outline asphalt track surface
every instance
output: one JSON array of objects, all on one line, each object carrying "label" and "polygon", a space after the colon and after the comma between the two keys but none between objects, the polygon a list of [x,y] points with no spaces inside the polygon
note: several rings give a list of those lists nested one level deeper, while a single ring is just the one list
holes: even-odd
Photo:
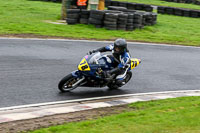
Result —
[{"label": "asphalt track surface", "polygon": [[6,107],[38,103],[59,101],[76,99],[115,95],[130,94],[152,92],[183,90],[200,90],[200,48],[194,47],[188,47],[164,45],[151,45],[135,43],[129,43],[128,47],[132,56],[138,58],[142,58],[142,63],[131,72],[133,72],[133,76],[129,83],[120,89],[116,90],[110,90],[106,87],[102,88],[90,88],[80,87],[68,93],[60,93],[57,87],[59,80],[72,71],[77,69],[77,66],[84,55],[90,50],[111,44],[112,42],[81,41],[59,40],[24,39],[0,39],[0,107]]}]

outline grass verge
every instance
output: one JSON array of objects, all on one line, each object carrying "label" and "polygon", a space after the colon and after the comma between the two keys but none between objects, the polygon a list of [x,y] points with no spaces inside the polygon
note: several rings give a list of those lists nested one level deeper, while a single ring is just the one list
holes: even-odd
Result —
[{"label": "grass verge", "polygon": [[133,111],[126,112],[119,114],[100,118],[96,120],[84,121],[83,122],[71,123],[63,125],[55,126],[43,129],[37,130],[30,133],[69,133],[67,132],[74,133],[112,133],[152,133],[200,133],[200,116],[199,118],[200,112],[200,97],[181,97],[183,98],[168,99],[164,100],[144,102],[139,102],[128,105],[130,106],[128,107],[133,109]]},{"label": "grass verge", "polygon": [[158,23],[154,26],[146,26],[143,30],[138,29],[134,31],[113,31],[107,30],[103,28],[98,29],[91,25],[80,25],[82,24],[74,25],[59,25],[47,23],[44,21],[48,20],[55,21],[60,18],[61,7],[61,3],[55,3],[38,1],[22,0],[11,0],[7,1],[0,1],[0,36],[7,35],[18,34],[29,35],[31,34],[35,35],[48,36],[69,38],[84,39],[110,40],[113,40],[120,37],[125,38],[130,41],[139,41],[146,42],[163,43],[178,44],[196,46],[200,46],[200,29],[199,31],[200,23],[200,18],[191,18],[175,16],[165,15],[158,15]]}]

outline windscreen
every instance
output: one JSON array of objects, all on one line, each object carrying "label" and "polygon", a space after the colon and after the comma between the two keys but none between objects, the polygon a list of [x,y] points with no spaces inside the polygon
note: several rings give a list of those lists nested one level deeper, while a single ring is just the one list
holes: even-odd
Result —
[{"label": "windscreen", "polygon": [[100,52],[96,52],[98,53],[94,53],[94,56],[92,53],[92,57],[89,59],[88,63],[91,64],[98,64],[98,60],[101,56]]},{"label": "windscreen", "polygon": [[106,62],[104,56],[101,55],[99,51],[98,53],[96,53],[90,58],[88,63],[91,64],[106,64]]}]

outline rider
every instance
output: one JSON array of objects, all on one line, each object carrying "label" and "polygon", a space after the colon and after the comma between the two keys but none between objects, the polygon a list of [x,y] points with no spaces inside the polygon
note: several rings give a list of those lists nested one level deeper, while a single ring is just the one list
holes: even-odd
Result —
[{"label": "rider", "polygon": [[125,39],[122,39],[120,38],[115,40],[114,44],[109,45],[95,50],[88,52],[91,54],[97,52],[103,52],[112,51],[112,55],[108,56],[111,60],[114,67],[115,68],[107,72],[104,72],[104,76],[105,74],[107,78],[108,77],[113,74],[116,74],[116,84],[120,86],[121,86],[125,84],[125,78],[128,68],[129,70],[130,64],[130,56],[129,51],[127,47],[127,43]]}]

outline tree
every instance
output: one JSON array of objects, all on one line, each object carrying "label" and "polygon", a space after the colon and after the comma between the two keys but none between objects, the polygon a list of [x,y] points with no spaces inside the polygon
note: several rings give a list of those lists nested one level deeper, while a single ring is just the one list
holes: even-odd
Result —
[{"label": "tree", "polygon": [[62,0],[62,5],[61,14],[61,18],[62,20],[66,19],[67,14],[66,9],[67,11],[67,5],[66,7],[67,3],[67,0]]}]

